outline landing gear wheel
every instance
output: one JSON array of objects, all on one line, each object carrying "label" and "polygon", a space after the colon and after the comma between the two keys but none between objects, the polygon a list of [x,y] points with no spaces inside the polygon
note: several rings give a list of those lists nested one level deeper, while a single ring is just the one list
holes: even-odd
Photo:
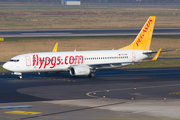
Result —
[{"label": "landing gear wheel", "polygon": [[22,75],[21,75],[17,77],[19,78],[17,79],[22,79]]},{"label": "landing gear wheel", "polygon": [[95,73],[93,72],[92,72],[87,76],[91,78],[95,77]]}]

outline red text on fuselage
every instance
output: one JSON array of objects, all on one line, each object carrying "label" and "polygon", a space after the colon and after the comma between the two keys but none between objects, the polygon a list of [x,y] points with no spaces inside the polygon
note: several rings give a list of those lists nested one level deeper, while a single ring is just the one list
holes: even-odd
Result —
[{"label": "red text on fuselage", "polygon": [[[52,68],[53,68],[57,65],[63,65],[63,61],[62,60],[64,59],[61,59],[61,56],[57,56],[56,58],[56,56],[50,57],[41,57],[36,54],[37,55],[33,55],[33,66],[39,66],[39,70],[41,67],[46,68],[49,64],[51,69]],[[81,55],[77,55],[75,56],[65,56],[64,63],[64,64],[68,65],[68,64],[72,65],[73,64],[83,64],[83,56]]]}]

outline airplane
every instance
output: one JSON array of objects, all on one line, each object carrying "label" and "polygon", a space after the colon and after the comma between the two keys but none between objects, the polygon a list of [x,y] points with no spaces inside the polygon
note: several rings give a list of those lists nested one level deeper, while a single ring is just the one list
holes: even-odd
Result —
[{"label": "airplane", "polygon": [[124,47],[117,50],[109,50],[87,51],[77,51],[57,52],[58,44],[57,42],[52,52],[48,52],[32,53],[19,55],[12,58],[3,65],[3,68],[7,70],[12,72],[14,75],[18,75],[18,79],[22,79],[22,73],[31,72],[36,72],[40,74],[42,72],[54,72],[69,71],[70,75],[73,76],[85,76],[94,77],[95,75],[95,71],[99,69],[110,68],[117,68],[129,65],[131,65],[138,62],[143,62],[144,59],[152,55],[150,54],[157,53],[151,61],[153,61],[157,60],[158,56],[159,56],[160,52],[164,52],[168,51],[168,50],[162,51],[161,47],[158,51],[153,52],[150,48],[151,41],[155,22],[156,16],[150,16],[135,39],[130,45]]}]

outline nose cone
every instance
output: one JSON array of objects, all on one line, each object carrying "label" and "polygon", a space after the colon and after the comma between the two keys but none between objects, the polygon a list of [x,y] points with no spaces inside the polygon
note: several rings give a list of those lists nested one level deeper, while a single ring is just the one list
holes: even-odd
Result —
[{"label": "nose cone", "polygon": [[9,70],[10,65],[9,67],[8,63],[5,63],[5,65],[4,63],[2,67],[7,70]]}]

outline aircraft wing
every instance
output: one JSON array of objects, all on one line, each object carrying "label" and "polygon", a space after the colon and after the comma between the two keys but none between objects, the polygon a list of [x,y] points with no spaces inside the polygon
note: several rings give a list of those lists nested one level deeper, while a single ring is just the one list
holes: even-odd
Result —
[{"label": "aircraft wing", "polygon": [[[122,62],[120,63],[113,63],[99,64],[89,64],[88,66],[92,69],[99,69],[108,68],[117,67],[121,67],[135,63],[139,63],[137,62]],[[158,51],[150,52],[145,52],[142,54],[151,54],[156,53],[152,60],[146,61],[138,61],[141,62],[152,62],[157,60],[159,56],[160,52],[164,52],[175,51],[177,51],[177,49],[173,50],[164,50],[162,51],[162,49],[161,47]]]},{"label": "aircraft wing", "polygon": [[92,69],[98,69],[109,68],[122,67],[126,65],[129,65],[134,63],[132,62],[123,62],[119,63],[112,63],[98,64],[90,64],[86,66],[88,66]]}]

